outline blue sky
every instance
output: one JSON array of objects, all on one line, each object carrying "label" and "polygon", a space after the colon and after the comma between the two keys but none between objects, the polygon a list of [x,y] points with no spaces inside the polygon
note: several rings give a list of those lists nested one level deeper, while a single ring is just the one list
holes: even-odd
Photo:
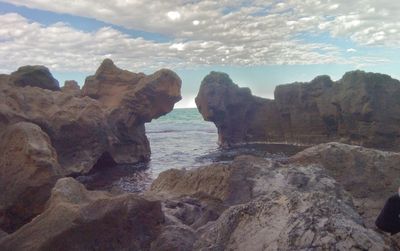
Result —
[{"label": "blue sky", "polygon": [[5,73],[12,72],[22,65],[33,64],[47,65],[61,84],[67,79],[75,79],[82,85],[86,76],[93,74],[102,60],[108,56],[120,67],[131,71],[150,73],[160,68],[169,68],[177,72],[183,81],[182,91],[183,99],[176,107],[193,107],[200,82],[211,70],[227,72],[238,85],[250,87],[255,95],[272,98],[275,85],[299,81],[309,81],[318,75],[329,75],[336,81],[347,71],[358,69],[388,74],[395,78],[400,78],[400,24],[397,19],[400,13],[400,2],[384,0],[380,1],[364,0],[355,1],[335,0],[320,1],[316,0],[224,0],[218,1],[200,0],[196,1],[182,0],[161,1],[119,0],[100,1],[92,0],[69,1],[61,0],[0,0],[0,72]]}]

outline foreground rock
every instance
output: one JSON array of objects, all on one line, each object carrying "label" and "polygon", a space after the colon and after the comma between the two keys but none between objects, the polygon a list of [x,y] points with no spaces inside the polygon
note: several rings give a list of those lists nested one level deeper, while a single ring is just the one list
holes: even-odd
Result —
[{"label": "foreground rock", "polygon": [[21,122],[9,126],[0,136],[0,192],[0,228],[8,232],[12,232],[24,224],[28,222],[35,216],[42,212],[46,202],[50,196],[50,192],[56,181],[60,176],[61,170],[57,161],[57,155],[55,150],[51,145],[48,135],[43,132],[40,127],[31,123]]},{"label": "foreground rock", "polygon": [[400,118],[400,109],[398,109],[398,99],[400,91],[400,82],[387,75],[356,71],[347,73],[338,81],[334,82],[327,76],[320,76],[308,83],[296,83],[278,86],[275,91],[275,100],[262,99],[252,95],[247,88],[238,88],[226,74],[214,72],[204,78],[196,99],[196,103],[205,120],[214,122],[218,128],[221,145],[228,145],[257,141],[286,142],[312,144],[333,141],[338,141],[385,149],[399,150],[400,128],[397,123]]},{"label": "foreground rock", "polygon": [[[216,199],[227,209],[214,221],[210,221],[195,230],[196,240],[191,248],[195,250],[306,250],[310,249],[323,250],[391,250],[391,245],[389,240],[372,230],[365,227],[362,219],[353,207],[351,197],[322,169],[312,166],[304,166],[282,165],[276,162],[252,157],[239,157],[230,165],[213,165],[191,171],[169,171],[162,173],[153,184],[151,189],[153,193],[163,196],[170,195],[181,197],[187,195],[196,197],[200,194],[205,194]],[[211,172],[216,175],[211,178]]]},{"label": "foreground rock", "polygon": [[126,250],[148,250],[152,241],[159,235],[160,227],[164,220],[159,202],[151,202],[132,194],[126,194],[112,197],[109,193],[94,191],[88,191],[78,182],[71,178],[64,178],[59,180],[53,189],[47,209],[40,215],[14,233],[0,240],[0,250],[8,251],[29,250]]},{"label": "foreground rock", "polygon": [[314,165],[324,169],[333,177],[352,195],[358,210],[365,220],[369,227],[373,227],[375,220],[383,206],[387,198],[396,193],[400,184],[398,176],[400,172],[400,153],[382,151],[338,143],[328,143],[315,146],[307,149],[291,157],[289,161],[294,165],[300,166],[309,165]]}]

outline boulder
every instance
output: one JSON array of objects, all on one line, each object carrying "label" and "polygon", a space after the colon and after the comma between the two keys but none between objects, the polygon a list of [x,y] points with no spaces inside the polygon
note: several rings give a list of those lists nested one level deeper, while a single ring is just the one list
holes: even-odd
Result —
[{"label": "boulder", "polygon": [[169,112],[173,109],[174,104],[181,99],[180,91],[181,85],[181,80],[174,72],[164,69],[148,76],[142,73],[134,73],[117,68],[110,59],[105,59],[94,75],[87,77],[82,90],[82,94],[97,100],[101,103],[107,115],[107,120],[114,135],[110,140],[110,153],[113,159],[118,163],[134,163],[140,161],[149,160],[150,154],[150,148],[148,140],[145,134],[144,124]]},{"label": "boulder", "polygon": [[64,86],[60,88],[62,92],[71,94],[71,95],[79,97],[81,94],[80,86],[78,84],[75,80],[67,80],[66,82],[65,80]]},{"label": "boulder", "polygon": [[386,200],[392,195],[397,193],[400,182],[398,175],[400,171],[400,154],[392,152],[382,151],[333,142],[331,143],[321,144],[307,149],[291,157],[288,162],[298,166],[314,165],[324,169],[343,186],[345,190],[351,194],[357,207],[358,212],[362,215],[368,227],[373,227],[376,218],[383,207]]},{"label": "boulder", "polygon": [[308,144],[314,144],[337,141],[389,150],[399,150],[400,129],[396,123],[400,118],[400,104],[398,100],[400,93],[400,82],[384,74],[368,73],[361,71],[347,72],[339,81],[333,81],[327,76],[320,76],[308,83],[296,83],[277,86],[274,94],[275,100],[262,99],[252,95],[248,89],[239,87],[232,82],[226,74],[213,72],[204,78],[196,99],[196,103],[200,112],[206,120],[214,122],[217,126],[221,145],[228,145],[258,141],[263,142],[284,142]]},{"label": "boulder", "polygon": [[28,86],[37,87],[54,91],[60,91],[59,83],[52,75],[47,67],[38,65],[34,66],[25,66],[18,68],[18,70],[12,73],[10,80],[13,85],[20,87]]},{"label": "boulder", "polygon": [[12,232],[24,224],[28,222],[35,216],[42,212],[46,202],[50,196],[50,192],[56,181],[61,176],[61,170],[57,160],[57,155],[55,150],[52,146],[48,135],[41,130],[39,126],[26,122],[21,122],[9,126],[0,136],[0,192],[0,228],[8,232]]},{"label": "boulder", "polygon": [[[327,171],[311,164],[298,166],[291,163],[286,164],[270,160],[248,156],[240,156],[229,164],[215,164],[195,170],[166,171],[157,178],[150,189],[152,193],[161,194],[164,198],[170,196],[180,197],[184,196],[195,197],[201,194],[213,197],[223,205],[224,209],[220,215],[197,228],[192,250],[307,250],[311,249],[322,250],[349,250],[356,248],[363,250],[393,250],[392,242],[388,237],[380,234],[365,226],[362,218],[355,209],[350,194],[344,191],[338,183],[328,175]],[[183,219],[180,223],[185,224]],[[214,176],[209,175],[214,172]]]},{"label": "boulder", "polygon": [[160,234],[160,227],[164,220],[160,203],[148,201],[133,194],[125,194],[114,196],[106,192],[94,191],[87,191],[84,186],[72,178],[63,178],[58,181],[53,189],[47,208],[44,212],[14,233],[7,236],[0,240],[0,249],[6,251],[11,250],[15,251],[22,250],[105,250],[149,250],[151,242]]}]

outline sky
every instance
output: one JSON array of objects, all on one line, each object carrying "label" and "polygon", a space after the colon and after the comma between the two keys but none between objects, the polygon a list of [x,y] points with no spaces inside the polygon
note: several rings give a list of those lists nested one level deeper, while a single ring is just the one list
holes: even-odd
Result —
[{"label": "sky", "polygon": [[228,73],[237,85],[250,87],[254,95],[271,98],[276,85],[300,81],[309,81],[319,75],[329,75],[334,80],[338,80],[345,72],[357,69],[388,74],[400,80],[400,1],[386,0],[324,0],[171,0],[165,1],[129,0],[0,0],[0,73],[9,73],[24,65],[46,65],[62,85],[65,80],[75,79],[82,86],[86,77],[93,74],[104,58],[111,58],[119,68],[149,74],[161,68],[173,69],[182,79],[182,100],[174,107],[195,107],[194,100],[202,79],[211,71],[220,71]]}]

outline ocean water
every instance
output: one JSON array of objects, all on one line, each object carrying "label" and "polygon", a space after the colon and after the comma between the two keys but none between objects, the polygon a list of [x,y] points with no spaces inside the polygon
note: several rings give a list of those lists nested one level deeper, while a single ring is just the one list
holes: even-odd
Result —
[{"label": "ocean water", "polygon": [[148,188],[151,183],[161,172],[172,168],[183,169],[190,169],[217,162],[227,162],[232,161],[235,156],[242,154],[247,154],[269,158],[284,158],[293,154],[303,149],[303,147],[289,145],[271,144],[254,144],[239,146],[228,149],[219,149],[217,142],[218,138],[216,126],[213,123],[204,121],[201,115],[196,108],[188,108],[186,109],[175,109],[168,114],[146,124],[146,134],[149,140],[152,152],[151,156],[151,160],[147,163],[132,165],[121,165],[101,170],[94,174],[87,176],[82,176],[77,178],[82,182],[90,189],[95,189],[106,190],[114,192],[140,192]]}]

